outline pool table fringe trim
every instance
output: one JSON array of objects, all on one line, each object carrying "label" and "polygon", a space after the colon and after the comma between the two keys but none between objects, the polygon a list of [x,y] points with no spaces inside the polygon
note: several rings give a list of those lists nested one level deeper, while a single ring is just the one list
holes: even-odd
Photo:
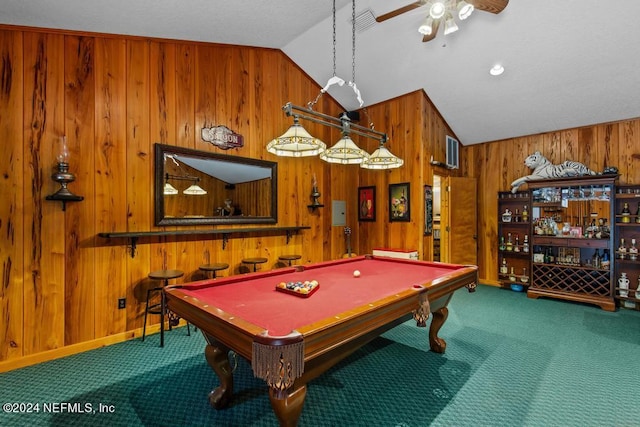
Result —
[{"label": "pool table fringe trim", "polygon": [[270,387],[276,390],[283,391],[291,387],[296,379],[302,376],[304,369],[304,342],[301,338],[298,342],[284,345],[271,345],[253,341],[251,364],[254,374],[258,378],[263,379]]}]

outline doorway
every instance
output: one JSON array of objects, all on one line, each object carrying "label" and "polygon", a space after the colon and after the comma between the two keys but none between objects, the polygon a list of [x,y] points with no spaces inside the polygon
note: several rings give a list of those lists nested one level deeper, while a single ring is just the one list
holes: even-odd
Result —
[{"label": "doorway", "polygon": [[[438,254],[438,260],[443,262],[468,265],[477,265],[477,181],[473,178],[469,178],[434,175],[434,199],[439,199],[438,231],[437,240],[435,230],[435,200],[434,204],[434,262],[436,251]],[[436,186],[438,190],[438,196],[436,196]]]},{"label": "doorway", "polygon": [[440,225],[441,221],[441,176],[434,174],[433,179],[433,246],[432,257],[433,261],[441,261],[440,253],[441,249],[440,237],[441,235]]}]

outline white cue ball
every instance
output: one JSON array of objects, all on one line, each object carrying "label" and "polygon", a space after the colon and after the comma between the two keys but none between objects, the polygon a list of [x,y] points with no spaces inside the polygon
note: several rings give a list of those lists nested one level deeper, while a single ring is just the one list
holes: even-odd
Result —
[{"label": "white cue ball", "polygon": [[358,270],[354,270],[353,275],[353,276],[357,278],[358,277],[360,276],[360,271]]}]

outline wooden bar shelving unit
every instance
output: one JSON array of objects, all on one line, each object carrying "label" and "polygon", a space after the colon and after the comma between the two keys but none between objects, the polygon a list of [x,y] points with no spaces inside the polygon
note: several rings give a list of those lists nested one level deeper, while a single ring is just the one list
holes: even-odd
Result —
[{"label": "wooden bar shelving unit", "polygon": [[[533,250],[531,283],[526,295],[531,298],[548,297],[597,305],[608,311],[615,311],[614,288],[615,264],[612,258],[608,269],[591,263],[591,259],[597,251],[600,255],[606,250],[613,258],[614,250],[614,233],[613,226],[615,198],[615,181],[618,175],[598,175],[559,179],[551,179],[529,182],[533,217],[551,217],[569,223],[581,232],[571,235],[536,235],[534,222],[531,229]],[[593,222],[605,224],[599,226],[600,234],[586,236],[585,226],[575,225],[576,220],[582,225]],[[577,258],[567,262],[557,258],[565,250],[575,251]],[[554,263],[543,262],[535,255],[546,252],[555,258]]]},{"label": "wooden bar shelving unit", "polygon": [[[616,267],[615,292],[614,297],[619,306],[626,308],[640,310],[640,254],[633,259],[629,251],[633,239],[635,239],[640,248],[640,224],[638,221],[637,208],[640,203],[640,185],[622,185],[617,187],[615,206],[615,244],[616,250],[615,261]],[[622,272],[627,274],[629,281],[629,289],[623,289],[618,286],[617,281]],[[625,202],[628,203],[631,213],[628,219],[629,222],[623,222],[623,216],[621,213]],[[625,253],[621,254],[618,248],[620,247],[622,238],[624,240],[626,249]]]}]

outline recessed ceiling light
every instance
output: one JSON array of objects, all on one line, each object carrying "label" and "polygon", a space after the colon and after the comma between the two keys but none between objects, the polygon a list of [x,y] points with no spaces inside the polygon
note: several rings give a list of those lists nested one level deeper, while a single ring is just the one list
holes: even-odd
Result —
[{"label": "recessed ceiling light", "polygon": [[504,68],[502,65],[498,64],[496,64],[489,71],[491,75],[496,76],[500,75],[504,72]]}]

